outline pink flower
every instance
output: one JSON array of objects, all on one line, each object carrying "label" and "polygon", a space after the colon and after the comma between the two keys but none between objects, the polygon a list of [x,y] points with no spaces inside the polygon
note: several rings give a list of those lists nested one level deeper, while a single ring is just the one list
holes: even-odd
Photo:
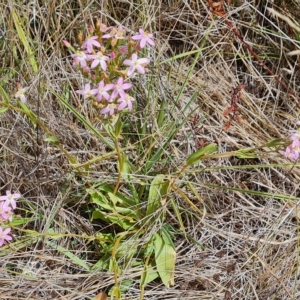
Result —
[{"label": "pink flower", "polygon": [[0,205],[0,220],[8,220],[9,218],[9,217],[8,213],[11,212],[12,209],[7,202],[1,202]]},{"label": "pink flower", "polygon": [[292,144],[290,146],[294,152],[298,153],[299,155],[300,151],[300,140],[293,140]]},{"label": "pink flower", "polygon": [[110,96],[107,91],[112,90],[114,88],[114,84],[107,84],[106,86],[103,80],[99,83],[97,91],[97,100],[100,101],[104,98],[108,101],[110,100]]},{"label": "pink flower", "polygon": [[119,49],[119,50],[122,54],[126,54],[128,49],[127,48],[126,46],[121,46]]},{"label": "pink flower", "polygon": [[111,38],[120,39],[124,39],[124,35],[125,33],[124,29],[120,26],[117,28],[113,28],[110,33],[103,35],[102,38],[107,39]]},{"label": "pink flower", "polygon": [[74,65],[76,66],[80,64],[82,68],[85,68],[87,65],[86,60],[88,59],[87,54],[83,51],[78,51],[74,54],[71,54],[71,56],[74,60]]},{"label": "pink flower", "polygon": [[113,59],[115,59],[117,55],[116,54],[115,52],[111,52],[110,54],[110,58]]},{"label": "pink flower", "polygon": [[127,59],[124,61],[124,65],[126,65],[130,66],[127,72],[128,77],[129,76],[133,74],[136,69],[140,74],[145,74],[145,70],[143,66],[144,65],[149,63],[149,59],[147,58],[142,58],[138,59],[137,54],[133,53],[135,54],[132,54],[132,58],[131,60]]},{"label": "pink flower", "polygon": [[293,160],[297,160],[299,156],[299,153],[294,151],[293,150],[291,146],[291,145],[287,147],[285,151],[281,151],[280,149],[279,153],[283,155],[285,158]]},{"label": "pink flower", "polygon": [[291,136],[290,137],[292,141],[296,141],[299,140],[300,136],[300,131],[296,130],[291,130],[290,132]]},{"label": "pink flower", "polygon": [[104,33],[110,29],[112,28],[110,27],[109,27],[105,24],[101,23],[100,26],[100,31]]},{"label": "pink flower", "polygon": [[116,108],[116,104],[112,103],[109,103],[107,107],[104,108],[99,112],[104,115],[108,114],[109,115],[113,115]]},{"label": "pink flower", "polygon": [[87,49],[87,50],[88,53],[92,53],[93,50],[93,46],[95,46],[99,48],[101,47],[101,44],[97,41],[98,37],[98,36],[94,36],[87,38],[83,43],[81,48],[83,49]]},{"label": "pink flower", "polygon": [[92,91],[89,83],[87,84],[85,84],[85,86],[83,90],[76,90],[76,93],[80,94],[84,96],[84,98],[88,98],[92,96],[97,94],[98,93],[98,89],[93,89]]},{"label": "pink flower", "polygon": [[122,98],[125,98],[125,90],[131,89],[132,85],[131,83],[124,83],[124,79],[121,77],[120,76],[117,82],[114,86],[114,89],[111,96],[112,99],[116,98],[118,95]]},{"label": "pink flower", "polygon": [[132,110],[132,103],[134,100],[134,98],[127,94],[126,93],[125,98],[121,98],[116,102],[119,102],[118,109],[118,110],[122,110],[126,108],[126,107],[130,110]]},{"label": "pink flower", "polygon": [[11,229],[12,228],[6,228],[4,231],[0,226],[0,247],[3,246],[3,245],[5,241],[9,241],[12,240],[12,237],[8,235],[10,233]]},{"label": "pink flower", "polygon": [[26,101],[26,96],[24,95],[25,93],[29,88],[30,87],[26,87],[22,88],[19,88],[15,95],[15,98],[19,98],[24,104]]},{"label": "pink flower", "polygon": [[14,201],[22,196],[18,193],[11,194],[11,192],[10,191],[6,191],[6,196],[2,196],[0,197],[0,201],[6,201],[4,202],[8,205],[12,205],[11,206],[14,210],[16,207],[16,201]]},{"label": "pink flower", "polygon": [[88,28],[88,31],[92,34],[95,30],[96,29],[92,26],[94,25],[90,25]]},{"label": "pink flower", "polygon": [[147,33],[149,32],[142,30],[144,29],[139,29],[139,34],[137,35],[132,36],[132,39],[135,40],[140,40],[140,48],[144,48],[145,47],[147,43],[152,46],[156,45],[155,44],[153,40],[152,41],[153,35],[154,34]]},{"label": "pink flower", "polygon": [[103,53],[99,51],[99,52],[94,55],[89,55],[89,59],[93,59],[91,66],[92,69],[96,67],[99,63],[102,69],[102,70],[106,71],[107,67],[106,61],[108,61],[110,57],[103,55]]}]

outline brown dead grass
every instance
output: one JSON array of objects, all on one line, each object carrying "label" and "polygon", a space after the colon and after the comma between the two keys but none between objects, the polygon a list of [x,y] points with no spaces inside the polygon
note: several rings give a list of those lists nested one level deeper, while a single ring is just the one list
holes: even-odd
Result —
[{"label": "brown dead grass", "polygon": [[[151,57],[155,60],[152,72],[157,80],[151,83],[158,99],[167,103],[170,119],[179,117],[194,91],[200,89],[197,99],[186,115],[195,110],[165,155],[174,155],[173,166],[165,166],[171,171],[198,147],[200,141],[207,143],[218,141],[221,152],[232,151],[244,147],[254,147],[274,138],[285,137],[298,118],[298,103],[296,97],[290,95],[255,61],[224,22],[229,17],[240,33],[269,68],[298,95],[299,91],[299,57],[288,57],[286,53],[298,48],[295,35],[284,22],[268,15],[264,9],[265,1],[224,4],[228,14],[222,18],[216,18],[212,29],[208,32],[212,17],[207,1],[149,1],[142,4],[132,1],[62,1],[22,3],[15,1],[0,1],[1,19],[0,66],[5,89],[13,95],[15,91],[15,81],[20,81],[24,86],[30,84],[31,97],[28,104],[58,138],[66,150],[82,162],[108,151],[104,145],[52,96],[47,86],[68,98],[70,102],[102,133],[103,128],[94,111],[73,92],[83,83],[79,75],[70,67],[69,53],[61,46],[62,37],[75,43],[77,33],[96,17],[112,25],[121,24],[134,31],[143,26],[156,30],[157,47]],[[206,183],[243,189],[299,197],[299,168],[272,166],[284,162],[278,155],[267,154],[256,160],[231,158],[204,162],[198,168],[220,166],[224,169],[201,172],[195,170],[183,179],[193,183],[206,207],[206,212],[202,215],[191,213],[189,206],[182,213],[188,233],[198,244],[181,238],[176,241],[178,254],[174,286],[166,289],[159,280],[147,285],[144,299],[261,299],[299,299],[299,242],[298,235],[299,221],[298,202],[258,196],[235,191],[207,188]],[[35,210],[36,221],[24,225],[23,230],[32,229],[44,234],[50,227],[71,236],[54,241],[91,265],[97,261],[98,251],[89,239],[84,239],[79,235],[92,236],[106,224],[92,224],[88,221],[89,215],[82,209],[88,200],[84,192],[88,184],[104,180],[116,182],[115,160],[98,163],[86,177],[78,177],[69,166],[67,158],[53,146],[43,141],[46,136],[41,129],[35,129],[27,118],[16,112],[9,111],[0,116],[0,167],[1,193],[8,189],[21,192],[25,200],[20,205],[20,214],[29,216]],[[33,239],[19,249],[10,249],[0,260],[0,283],[1,299],[91,299],[114,283],[112,275],[105,272],[88,273],[49,244],[46,239]],[[21,15],[37,55],[40,68],[38,75],[34,75],[9,13],[13,7]],[[242,124],[235,122],[227,132],[221,129],[229,118],[222,115],[230,103],[230,89],[240,83],[246,84],[240,105]],[[174,102],[192,62],[192,55],[159,66],[160,62],[177,54],[197,49],[206,33],[208,40],[179,103]],[[273,8],[295,20],[298,1],[294,0],[292,5],[281,1]],[[200,129],[194,131],[190,120],[195,116],[206,117]],[[141,269],[124,270],[121,277],[138,279]],[[124,299],[139,299],[138,280]],[[263,168],[242,169],[248,164],[266,164]],[[15,228],[14,235],[16,240],[21,239],[23,232]],[[150,123],[154,122],[155,116],[145,119]],[[173,196],[184,207],[179,196]],[[280,30],[282,37],[274,37]],[[131,118],[139,118],[139,111]],[[174,222],[170,212],[170,223]],[[242,168],[231,169],[234,165]],[[190,195],[192,201],[198,202]]]}]

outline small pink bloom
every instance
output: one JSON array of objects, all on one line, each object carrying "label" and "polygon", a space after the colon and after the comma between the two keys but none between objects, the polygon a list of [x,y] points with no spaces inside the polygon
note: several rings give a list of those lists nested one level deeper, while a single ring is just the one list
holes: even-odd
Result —
[{"label": "small pink bloom", "polygon": [[11,194],[11,192],[10,191],[6,191],[6,196],[2,196],[0,197],[0,201],[6,201],[4,202],[8,205],[12,205],[11,206],[14,210],[16,207],[16,201],[14,201],[22,196],[18,193]]},{"label": "small pink bloom", "polygon": [[128,76],[131,76],[134,72],[136,69],[139,73],[144,74],[145,74],[145,70],[143,65],[150,63],[148,58],[142,58],[138,59],[137,54],[133,53],[135,54],[132,54],[132,58],[131,60],[127,59],[124,61],[124,65],[126,65],[130,66],[127,73]]},{"label": "small pink bloom", "polygon": [[71,56],[74,60],[74,65],[77,66],[80,64],[81,67],[84,68],[88,65],[87,64],[86,62],[88,58],[86,53],[83,51],[77,51],[75,54],[71,54]]},{"label": "small pink bloom", "polygon": [[117,82],[114,86],[114,89],[111,96],[112,99],[116,98],[118,95],[122,98],[125,98],[125,90],[131,89],[132,85],[131,83],[124,83],[124,79],[121,77],[120,76]]},{"label": "small pink bloom", "polygon": [[112,28],[110,27],[109,27],[105,24],[101,23],[100,26],[100,31],[104,33],[110,29]]},{"label": "small pink bloom", "polygon": [[84,67],[82,71],[84,72],[82,73],[88,74],[90,72],[90,68],[87,66],[85,67]]},{"label": "small pink bloom", "polygon": [[112,59],[116,58],[116,53],[115,52],[111,52],[110,55],[111,60]]},{"label": "small pink bloom", "polygon": [[99,51],[94,55],[89,55],[89,59],[92,59],[93,61],[91,65],[91,67],[92,69],[96,67],[100,64],[102,70],[106,71],[107,67],[106,61],[108,61],[110,57],[103,55],[103,53]]},{"label": "small pink bloom", "polygon": [[93,37],[86,38],[86,39],[83,43],[81,48],[83,49],[87,49],[88,54],[89,53],[92,53],[93,49],[93,46],[100,48],[101,46],[101,44],[97,41],[98,37],[99,36],[91,36]]},{"label": "small pink bloom", "polygon": [[112,90],[114,88],[114,84],[109,84],[105,85],[104,81],[102,80],[99,84],[97,91],[97,100],[100,101],[104,98],[108,101],[110,100],[110,96],[107,91]]},{"label": "small pink bloom", "polygon": [[292,148],[293,152],[298,153],[299,155],[300,151],[300,140],[294,140],[290,146]]},{"label": "small pink bloom", "polygon": [[11,212],[12,209],[7,202],[0,202],[0,220],[8,220],[9,216],[8,213]]},{"label": "small pink bloom", "polygon": [[106,106],[108,107],[103,108],[100,112],[101,114],[106,115],[113,115],[116,108],[116,104],[112,103],[110,103]]},{"label": "small pink bloom", "polygon": [[119,49],[119,50],[122,54],[126,54],[127,52],[127,47],[125,46],[121,46]]},{"label": "small pink bloom", "polygon": [[19,98],[24,104],[26,102],[26,98],[25,93],[29,88],[30,87],[25,87],[23,88],[19,88],[15,95],[15,98]]},{"label": "small pink bloom", "polygon": [[147,33],[149,32],[142,30],[144,29],[139,29],[139,34],[137,35],[132,36],[132,39],[135,40],[140,40],[140,48],[144,48],[145,47],[147,43],[152,46],[156,45],[155,44],[153,40],[152,41],[153,35],[154,34]]},{"label": "small pink bloom", "polygon": [[8,236],[9,232],[10,234],[11,228],[6,228],[4,231],[0,226],[0,247],[4,245],[3,244],[6,242],[4,241],[8,241],[12,240],[12,238],[9,234]]},{"label": "small pink bloom", "polygon": [[88,84],[85,84],[85,86],[83,90],[76,90],[76,93],[80,94],[84,96],[84,98],[88,98],[92,96],[97,94],[98,93],[98,89],[91,89],[89,82]]},{"label": "small pink bloom", "polygon": [[117,102],[119,103],[118,108],[118,110],[122,110],[126,108],[126,107],[130,110],[132,110],[132,103],[134,100],[134,98],[127,94],[126,93],[125,98],[120,98]]},{"label": "small pink bloom", "polygon": [[88,27],[88,31],[92,34],[93,33],[95,29],[94,29],[93,25],[91,25]]},{"label": "small pink bloom", "polygon": [[291,146],[288,146],[285,151],[281,151],[280,149],[279,153],[283,155],[286,159],[297,160],[299,157],[299,153],[294,151],[293,150]]},{"label": "small pink bloom", "polygon": [[125,37],[124,38],[125,30],[120,26],[117,28],[113,28],[110,33],[103,35],[102,38],[107,39],[111,38],[120,39],[124,39]]}]

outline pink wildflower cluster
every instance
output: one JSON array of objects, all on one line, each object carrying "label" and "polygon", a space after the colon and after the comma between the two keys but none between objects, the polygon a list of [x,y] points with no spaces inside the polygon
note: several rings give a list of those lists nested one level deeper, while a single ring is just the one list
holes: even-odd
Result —
[{"label": "pink wildflower cluster", "polygon": [[89,30],[90,35],[84,40],[79,36],[79,49],[75,50],[70,43],[64,40],[63,44],[72,51],[73,67],[79,69],[88,82],[83,89],[75,91],[86,99],[88,98],[92,100],[94,106],[98,109],[103,116],[113,116],[117,112],[125,109],[132,110],[133,106],[134,98],[128,94],[133,85],[127,80],[138,73],[144,75],[146,72],[145,66],[151,61],[148,58],[140,57],[141,49],[145,48],[147,45],[154,46],[153,34],[147,32],[140,28],[138,34],[131,36],[127,34],[124,28],[120,27],[109,27],[104,24],[96,23],[95,27],[90,26]]},{"label": "pink wildflower cluster", "polygon": [[[298,160],[300,153],[300,130],[298,129],[299,130],[294,130],[290,131],[290,139],[292,143],[286,147],[285,151],[281,151],[280,149],[279,153],[283,155],[285,158],[293,160]],[[300,121],[299,121],[295,123],[297,124],[295,125],[300,125]]]},{"label": "pink wildflower cluster", "polygon": [[[22,196],[18,193],[11,194],[11,192],[10,191],[6,191],[6,195],[4,196],[0,196],[0,225],[5,225],[3,224],[8,221],[10,221],[11,223],[13,216],[13,210],[16,209],[16,199],[20,198]],[[0,226],[0,248],[6,241],[10,241],[13,239],[12,238],[9,234],[11,230],[11,228],[7,228],[3,230],[4,229]]]}]

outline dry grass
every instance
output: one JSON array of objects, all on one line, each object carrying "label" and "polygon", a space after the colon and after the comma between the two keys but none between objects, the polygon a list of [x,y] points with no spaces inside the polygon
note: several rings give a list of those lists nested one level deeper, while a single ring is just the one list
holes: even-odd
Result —
[{"label": "dry grass", "polygon": [[[135,95],[138,103],[136,112],[126,117],[129,128],[123,136],[127,143],[135,143],[139,124],[147,124],[148,135],[156,130],[155,147],[159,148],[164,144],[172,123],[180,119],[180,129],[153,170],[153,174],[174,174],[187,157],[202,145],[217,141],[220,153],[263,145],[271,139],[285,137],[299,118],[299,103],[296,97],[287,92],[250,54],[223,20],[230,20],[260,58],[294,94],[299,95],[299,56],[287,56],[288,52],[299,49],[300,33],[292,30],[284,20],[269,15],[265,9],[266,1],[236,1],[224,4],[227,14],[223,17],[213,18],[207,1],[136,1],[132,0],[118,1],[25,1],[1,0],[0,5],[1,16],[0,23],[0,46],[1,86],[12,96],[15,92],[15,82],[19,81],[24,86],[31,85],[28,105],[67,151],[82,163],[111,150],[103,143],[54,97],[52,90],[63,96],[100,132],[106,134],[97,112],[73,92],[84,83],[78,72],[72,69],[69,54],[60,41],[65,38],[75,44],[76,34],[97,18],[111,25],[121,24],[133,32],[142,26],[155,32],[157,46],[150,54],[153,63],[148,76],[140,83]],[[299,299],[299,219],[298,204],[300,172],[297,165],[287,164],[279,155],[264,148],[257,159],[241,159],[234,157],[205,160],[184,175],[179,184],[200,211],[193,211],[180,195],[174,192],[171,197],[178,203],[189,240],[180,235],[176,236],[177,259],[174,286],[167,288],[158,279],[146,287],[144,299],[252,299]],[[0,290],[2,299],[92,299],[101,291],[107,291],[115,282],[110,272],[98,271],[88,272],[56,247],[63,247],[90,266],[96,263],[101,249],[91,238],[99,231],[106,230],[106,224],[89,221],[87,187],[102,181],[116,184],[116,158],[109,158],[93,165],[90,173],[78,175],[69,163],[68,158],[56,147],[44,141],[47,136],[40,126],[35,127],[30,120],[16,109],[11,109],[0,115],[0,178],[1,194],[6,190],[19,191],[24,196],[18,213],[28,220],[13,229],[15,243],[1,248],[0,267]],[[242,123],[234,122],[228,131],[221,130],[229,118],[222,115],[230,105],[230,89],[242,83],[246,84],[239,106]],[[139,284],[140,268],[125,268],[119,280],[131,278],[135,281],[122,299],[139,299]],[[276,0],[272,7],[295,23],[299,15],[299,0],[290,3]],[[38,66],[36,73],[16,28],[12,10],[16,13],[22,25]],[[140,171],[147,162],[147,157],[132,151],[127,154]],[[207,38],[200,57],[191,70],[195,54],[176,56],[196,49]],[[163,101],[166,105],[165,126],[157,124],[158,108]],[[46,234],[50,229],[63,233],[65,237],[58,239],[49,239]],[[152,174],[132,174],[134,181],[149,179]],[[178,228],[173,212],[168,210],[168,222]],[[198,199],[186,186],[188,181],[198,193]],[[190,105],[189,100],[197,90],[199,94]],[[185,79],[188,85],[181,90]],[[220,188],[207,187],[212,183]],[[252,195],[249,191],[261,192]]]}]

